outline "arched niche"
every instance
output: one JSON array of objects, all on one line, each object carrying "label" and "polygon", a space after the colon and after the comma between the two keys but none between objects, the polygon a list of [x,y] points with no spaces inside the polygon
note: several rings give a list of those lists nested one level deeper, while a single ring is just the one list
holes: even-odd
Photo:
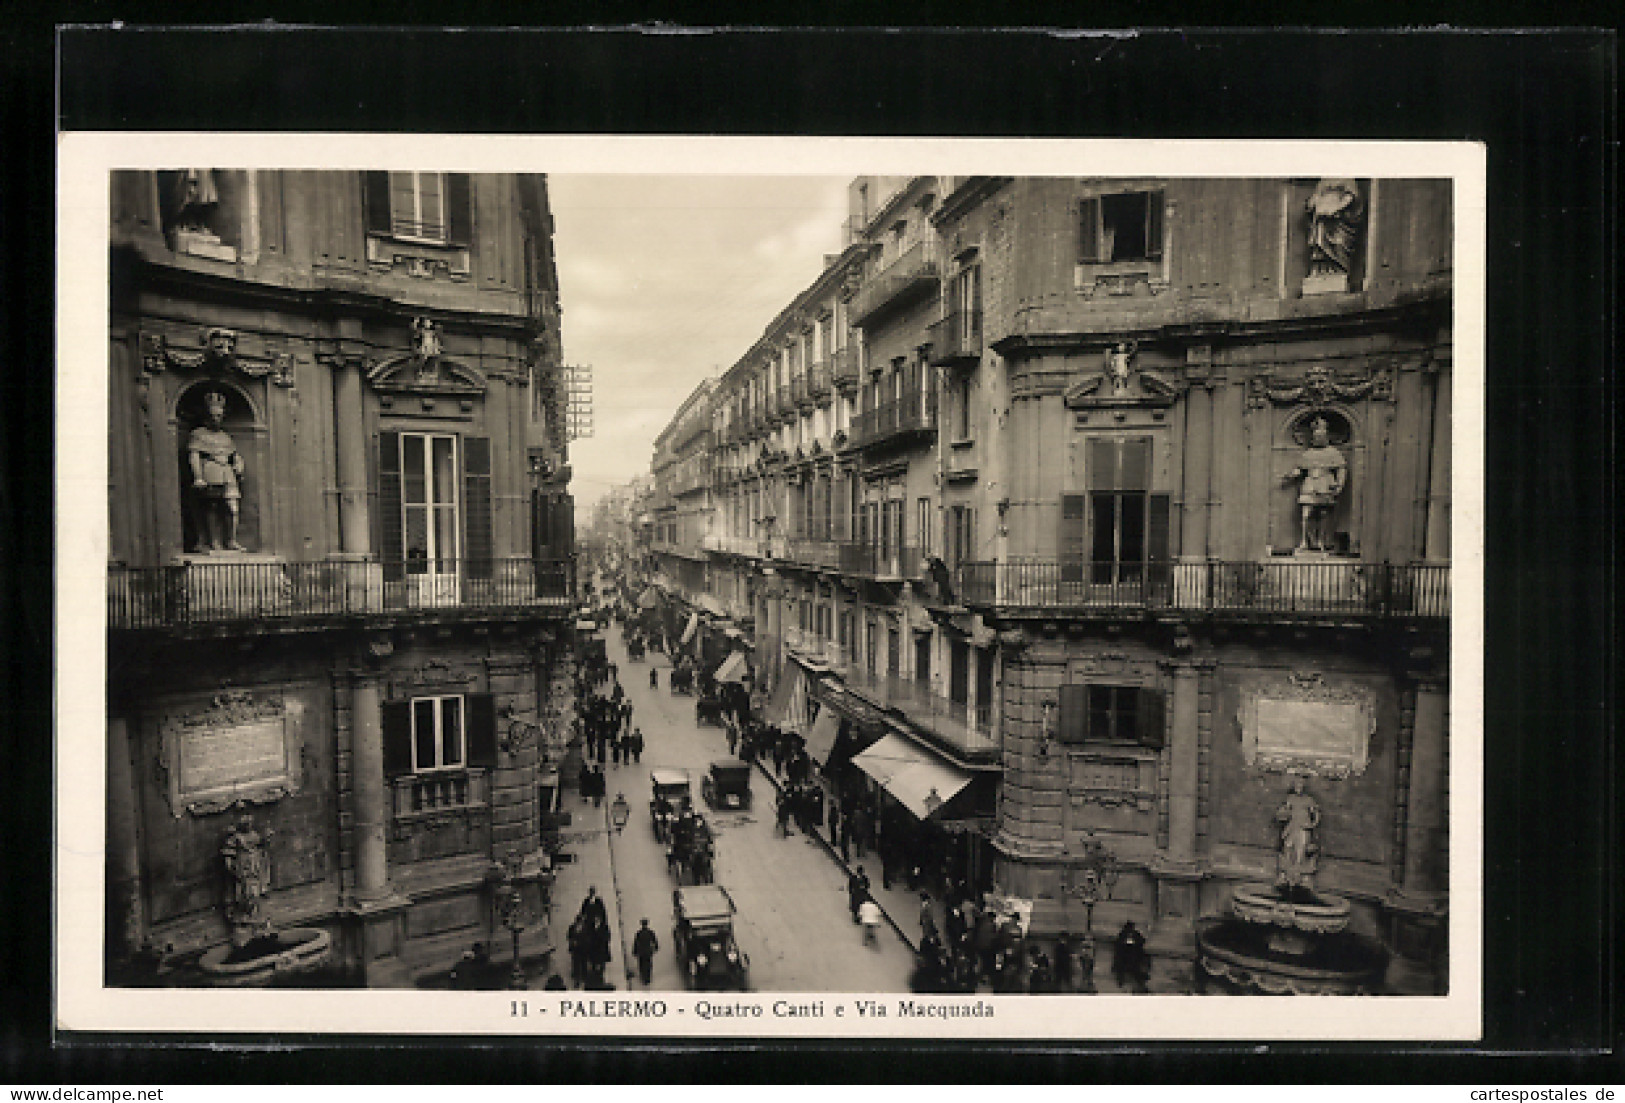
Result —
[{"label": "arched niche", "polygon": [[1333,534],[1335,554],[1359,555],[1367,542],[1362,529],[1369,449],[1358,418],[1350,408],[1339,404],[1320,404],[1291,410],[1278,420],[1274,432],[1269,544],[1278,552],[1296,549],[1302,536],[1302,510],[1298,501],[1300,482],[1290,476],[1309,444],[1314,421],[1324,417],[1328,428],[1329,443],[1343,454],[1348,466],[1344,488],[1331,513],[1327,530]]},{"label": "arched niche", "polygon": [[207,424],[206,394],[217,391],[226,398],[223,424],[244,464],[244,471],[238,481],[240,491],[237,541],[248,551],[263,550],[265,493],[269,485],[267,434],[261,411],[251,396],[233,383],[214,379],[201,379],[188,384],[177,392],[170,418],[177,447],[175,473],[179,486],[181,545],[187,552],[199,552],[202,542],[202,501],[194,491],[189,448],[193,431]]}]

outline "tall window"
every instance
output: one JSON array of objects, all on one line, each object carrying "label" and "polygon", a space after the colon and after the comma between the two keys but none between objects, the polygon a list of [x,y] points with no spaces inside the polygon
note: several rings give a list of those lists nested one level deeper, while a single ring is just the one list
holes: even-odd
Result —
[{"label": "tall window", "polygon": [[949,289],[949,315],[952,320],[951,324],[950,337],[960,349],[968,348],[980,335],[981,290],[979,265],[971,265],[960,270]]},{"label": "tall window", "polygon": [[418,772],[459,768],[466,764],[462,695],[415,698],[411,701],[413,771]]},{"label": "tall window", "polygon": [[404,549],[407,573],[415,574],[454,573],[459,555],[458,531],[457,438],[449,435],[405,433],[400,436]]},{"label": "tall window", "polygon": [[885,549],[888,554],[896,554],[904,544],[904,501],[900,498],[891,498],[885,504],[886,525],[887,535]]},{"label": "tall window", "polygon": [[1138,583],[1146,578],[1147,564],[1160,566],[1168,560],[1168,495],[1150,493],[1151,438],[1091,439],[1087,453],[1087,495],[1063,495],[1061,506],[1060,549],[1062,582],[1088,581],[1094,584]]},{"label": "tall window", "polygon": [[949,508],[946,548],[950,568],[975,560],[976,555],[975,536],[975,509],[967,505],[954,505]]},{"label": "tall window", "polygon": [[929,556],[933,552],[931,499],[927,497],[919,497],[916,502],[916,540],[922,556]]},{"label": "tall window", "polygon": [[1164,192],[1157,190],[1122,193],[1088,198],[1080,206],[1079,258],[1081,263],[1107,263],[1124,261],[1160,259],[1163,253]]},{"label": "tall window", "polygon": [[955,400],[954,405],[954,440],[959,441],[972,439],[974,432],[972,412],[973,408],[974,378],[969,374],[965,374],[953,383]]},{"label": "tall window", "polygon": [[446,242],[448,235],[444,174],[436,172],[389,172],[391,231],[396,236],[438,242]]}]

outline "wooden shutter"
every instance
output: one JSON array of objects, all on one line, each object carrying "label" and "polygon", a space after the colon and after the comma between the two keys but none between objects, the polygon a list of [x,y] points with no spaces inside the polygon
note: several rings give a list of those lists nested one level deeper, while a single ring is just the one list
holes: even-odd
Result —
[{"label": "wooden shutter", "polygon": [[1097,263],[1105,259],[1100,256],[1101,246],[1101,204],[1099,198],[1090,198],[1082,201],[1079,208],[1079,246],[1078,255],[1080,263]]},{"label": "wooden shutter", "polygon": [[1155,592],[1165,592],[1171,580],[1170,555],[1170,499],[1168,494],[1150,494],[1148,502],[1147,539],[1148,581]]},{"label": "wooden shutter", "polygon": [[386,777],[392,778],[413,772],[411,740],[411,703],[403,699],[383,702],[381,706],[383,769]]},{"label": "wooden shutter", "polygon": [[491,450],[489,438],[469,437],[464,439],[464,470],[465,474],[464,509],[466,531],[465,538],[468,577],[476,579],[492,578],[493,537],[492,530]]},{"label": "wooden shutter", "polygon": [[1058,557],[1060,561],[1061,577],[1062,582],[1082,582],[1086,552],[1086,495],[1070,494],[1061,496]]},{"label": "wooden shutter", "polygon": [[1164,744],[1164,726],[1163,695],[1159,690],[1149,687],[1143,687],[1138,690],[1139,697],[1138,704],[1139,741],[1142,745],[1159,750]]},{"label": "wooden shutter", "polygon": [[493,695],[489,693],[474,693],[465,695],[468,747],[468,766],[473,767],[495,768],[497,762],[497,741],[495,707]]},{"label": "wooden shutter", "polygon": [[1146,243],[1145,254],[1148,259],[1160,259],[1163,251],[1165,193],[1162,189],[1148,192],[1147,199],[1146,232]]},{"label": "wooden shutter", "polygon": [[378,509],[384,577],[386,581],[400,581],[403,577],[402,491],[399,434],[394,431],[382,431],[379,435],[379,463]]},{"label": "wooden shutter", "polygon": [[447,228],[448,242],[453,245],[464,246],[471,244],[472,222],[471,177],[464,173],[447,173],[445,177],[445,198],[447,213]]},{"label": "wooden shutter", "polygon": [[1059,688],[1059,711],[1057,737],[1062,743],[1083,743],[1088,735],[1088,686],[1081,684],[1066,684]]},{"label": "wooden shutter", "polygon": [[391,231],[391,218],[388,173],[383,171],[369,171],[363,173],[363,185],[366,228],[369,233],[388,235]]}]

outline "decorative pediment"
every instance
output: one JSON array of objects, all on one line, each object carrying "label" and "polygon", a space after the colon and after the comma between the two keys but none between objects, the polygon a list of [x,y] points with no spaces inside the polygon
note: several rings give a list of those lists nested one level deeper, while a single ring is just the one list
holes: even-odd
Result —
[{"label": "decorative pediment", "polygon": [[1135,365],[1137,342],[1124,342],[1106,351],[1101,370],[1084,374],[1063,392],[1063,401],[1069,409],[1083,409],[1143,407],[1167,407],[1178,397],[1179,386],[1161,374]]},{"label": "decorative pediment", "polygon": [[210,326],[200,329],[197,347],[179,347],[171,343],[164,333],[144,330],[139,337],[141,369],[150,376],[170,369],[225,378],[234,374],[251,379],[268,378],[279,386],[294,387],[293,355],[287,352],[251,351],[243,347],[238,333],[231,329]]},{"label": "decorative pediment", "polygon": [[487,380],[481,372],[457,361],[438,355],[426,357],[413,353],[394,356],[374,363],[367,372],[368,382],[377,393],[388,395],[414,395],[429,398],[441,397],[467,399],[483,395],[487,388]]}]

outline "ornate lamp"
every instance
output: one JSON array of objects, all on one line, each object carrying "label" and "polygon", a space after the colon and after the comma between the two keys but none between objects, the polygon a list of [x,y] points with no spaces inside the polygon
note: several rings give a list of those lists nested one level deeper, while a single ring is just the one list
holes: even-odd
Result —
[{"label": "ornate lamp", "polygon": [[509,988],[522,991],[526,986],[526,977],[520,959],[520,936],[527,926],[523,908],[523,901],[518,880],[522,867],[523,859],[517,850],[512,850],[500,861],[500,878],[496,887],[496,896],[502,925],[511,933],[513,949],[513,966],[510,976]]},{"label": "ornate lamp", "polygon": [[1082,843],[1082,858],[1072,866],[1069,893],[1083,903],[1086,909],[1085,936],[1092,939],[1092,918],[1094,906],[1102,899],[1110,899],[1112,891],[1120,875],[1121,868],[1115,856],[1097,839],[1091,833]]}]

